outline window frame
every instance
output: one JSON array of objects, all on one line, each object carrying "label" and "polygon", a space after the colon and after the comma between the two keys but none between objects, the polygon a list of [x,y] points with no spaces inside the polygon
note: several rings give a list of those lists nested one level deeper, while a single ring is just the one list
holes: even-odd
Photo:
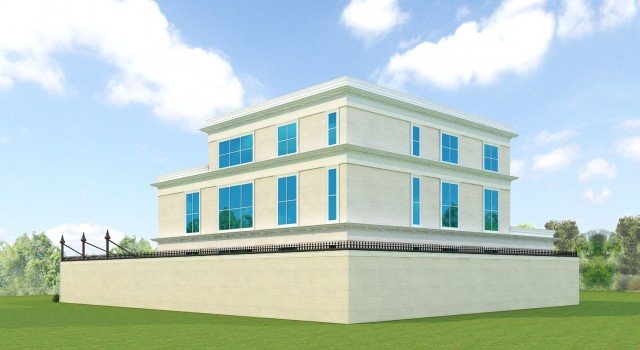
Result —
[{"label": "window frame", "polygon": [[[275,140],[276,138],[276,154],[277,158],[284,157],[291,155],[298,154],[300,150],[299,145],[300,136],[299,129],[299,119],[295,119],[297,120],[284,122],[276,125],[275,131],[276,135]],[[279,143],[280,141],[278,137],[278,132],[279,128],[284,126],[288,126],[295,123],[296,125],[296,151],[291,153],[287,153],[282,155],[279,155]]]},{"label": "window frame", "polygon": [[[340,115],[339,110],[331,110],[326,112],[326,122],[327,128],[326,139],[326,143],[327,147],[332,147],[336,146],[340,144],[340,138],[339,140],[340,134]],[[332,112],[336,114],[336,143],[334,144],[330,144],[329,127],[329,116]]]},{"label": "window frame", "polygon": [[[275,203],[276,201],[275,219],[276,227],[278,228],[295,227],[300,226],[300,217],[299,213],[300,209],[299,201],[300,197],[300,189],[299,172],[294,172],[296,173],[292,173],[281,175],[276,177],[276,194]],[[278,224],[279,211],[278,206],[279,202],[278,195],[279,190],[278,185],[278,179],[291,177],[292,176],[296,176],[296,222],[292,224]]]},{"label": "window frame", "polygon": [[[183,207],[184,209],[183,214],[183,218],[185,219],[183,227],[185,236],[186,235],[190,235],[199,234],[201,233],[201,219],[200,221],[201,213],[201,192],[200,190],[196,190],[194,191],[184,192],[184,196],[185,202]],[[194,193],[198,193],[198,223],[199,221],[198,227],[198,231],[192,232],[187,232],[187,214],[188,216],[187,209],[187,196],[190,194],[196,194]]]},{"label": "window frame", "polygon": [[[231,168],[247,164],[251,164],[255,162],[255,150],[256,146],[255,141],[255,130],[248,133],[245,133],[234,136],[221,139],[217,141],[217,148],[218,146],[217,153],[217,168],[218,170]],[[252,161],[250,162],[237,164],[235,165],[231,165],[224,167],[220,167],[220,153],[219,151],[220,147],[220,143],[232,140],[237,138],[241,138],[245,136],[249,136],[250,134],[252,137]]]},{"label": "window frame", "polygon": [[[500,159],[500,149],[498,145],[490,143],[484,142],[483,143],[483,155],[482,164],[483,170],[488,171],[494,173],[499,173],[500,169],[499,161]],[[488,146],[495,147],[497,151],[496,166],[496,170],[494,171],[495,170],[486,169],[485,166],[486,153],[485,146]],[[489,158],[492,159],[494,158]]]},{"label": "window frame", "polygon": [[[411,220],[410,222],[412,227],[422,227],[422,216],[421,218],[422,210],[422,182],[420,176],[411,174],[410,182],[410,190],[411,188],[410,197],[410,204]],[[418,201],[414,201],[414,179],[418,179]],[[417,203],[418,205],[418,224],[414,224],[414,210],[413,206]]]},{"label": "window frame", "polygon": [[[444,163],[456,165],[459,165],[460,161],[460,137],[459,135],[454,133],[446,132],[444,130],[440,130],[440,137],[439,141],[440,147],[440,161]],[[456,162],[445,161],[443,155],[444,155],[443,136],[446,135],[456,137],[458,145],[457,150],[456,148],[457,158],[458,161]]]},{"label": "window frame", "polygon": [[[217,215],[217,225],[216,232],[221,233],[237,232],[246,231],[250,231],[255,230],[255,209],[256,205],[255,196],[255,180],[239,182],[221,186],[217,186],[216,189],[218,192],[216,207],[217,207],[216,213]],[[252,184],[252,200],[253,204],[252,209],[253,214],[252,221],[252,227],[232,229],[228,229],[222,230],[220,228],[220,206],[219,204],[220,200],[219,196],[220,192],[220,189],[225,188],[229,188],[235,186],[241,186],[247,184]]]},{"label": "window frame", "polygon": [[[460,183],[455,181],[441,179],[440,181],[439,212],[439,225],[440,229],[445,230],[460,230],[461,223],[460,222],[460,207],[461,209],[460,200]],[[443,211],[442,213],[443,203],[443,190],[442,186],[444,183],[456,185],[458,189],[458,204],[457,206],[458,210],[457,227],[452,227],[444,226],[442,222],[442,217]]]},{"label": "window frame", "polygon": [[[410,151],[411,156],[419,158],[423,157],[422,156],[421,148],[422,144],[422,127],[419,125],[415,124],[411,124],[410,140],[411,144]],[[417,155],[413,153],[415,153],[413,134],[414,128],[417,128],[418,132],[418,141]]]},{"label": "window frame", "polygon": [[[340,221],[340,184],[339,165],[334,167],[330,167],[326,168],[327,180],[327,207],[326,205],[327,213],[326,217],[328,223],[335,223]],[[336,201],[336,219],[329,219],[330,207],[329,199],[330,195],[330,188],[329,173],[332,169],[336,171],[336,195],[335,193]]]},{"label": "window frame", "polygon": [[[483,232],[490,233],[499,233],[500,231],[500,189],[491,187],[484,187],[483,185],[482,207],[482,224]],[[498,219],[497,225],[498,229],[496,230],[487,230],[485,227],[485,213],[486,209],[485,206],[486,194],[485,190],[494,191],[497,193],[497,202],[498,206],[497,213],[497,221]]]}]

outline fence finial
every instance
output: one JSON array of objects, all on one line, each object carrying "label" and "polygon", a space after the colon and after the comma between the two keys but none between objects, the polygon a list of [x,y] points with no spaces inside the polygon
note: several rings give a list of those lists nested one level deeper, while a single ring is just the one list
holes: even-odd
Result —
[{"label": "fence finial", "polygon": [[60,243],[63,244],[65,243],[64,236],[65,235],[61,235],[61,238]]},{"label": "fence finial", "polygon": [[108,228],[106,232],[105,239],[107,240],[111,239]]},{"label": "fence finial", "polygon": [[105,251],[105,255],[108,260],[109,257],[109,248],[110,238],[111,238],[109,234],[109,230],[107,229],[105,237],[106,245]]},{"label": "fence finial", "polygon": [[86,239],[85,234],[83,231],[81,241],[84,242],[86,242]]},{"label": "fence finial", "polygon": [[82,244],[82,258],[85,259],[85,248],[86,240],[85,233],[83,232],[81,240]]}]

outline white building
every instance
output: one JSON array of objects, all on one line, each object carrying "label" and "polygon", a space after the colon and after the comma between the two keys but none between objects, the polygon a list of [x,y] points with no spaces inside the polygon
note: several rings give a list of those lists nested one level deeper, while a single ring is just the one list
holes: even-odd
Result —
[{"label": "white building", "polygon": [[[151,287],[137,286],[128,296],[116,291],[117,299],[86,297],[96,291],[74,290],[67,295],[63,286],[63,301],[347,323],[573,304],[578,303],[578,258],[551,254],[554,239],[551,231],[515,228],[510,226],[510,183],[517,179],[509,174],[510,141],[517,135],[506,126],[351,78],[340,78],[210,120],[202,130],[208,134],[209,162],[204,166],[160,177],[154,185],[158,189],[159,225],[159,251],[185,250],[204,256],[63,263],[70,282],[81,276],[112,274],[117,263],[130,281],[140,280],[135,270],[153,271],[163,278]],[[299,243],[333,242],[346,249],[309,249]],[[212,255],[205,252],[223,248],[252,254]],[[288,248],[274,253],[255,254],[273,244]],[[394,249],[392,243],[405,243],[402,249]]]}]

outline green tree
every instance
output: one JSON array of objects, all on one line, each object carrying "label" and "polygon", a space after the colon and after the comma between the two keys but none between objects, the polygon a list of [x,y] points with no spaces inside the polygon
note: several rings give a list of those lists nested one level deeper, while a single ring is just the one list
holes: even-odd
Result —
[{"label": "green tree", "polygon": [[554,242],[555,249],[563,251],[567,251],[575,249],[578,242],[579,234],[579,230],[577,224],[575,220],[564,220],[562,221],[554,220],[545,223],[545,229],[555,231],[554,237],[559,239]]},{"label": "green tree", "polygon": [[28,295],[51,294],[57,293],[59,288],[59,267],[60,253],[59,248],[53,245],[44,232],[39,234],[34,232],[30,235],[24,234],[18,237],[13,245],[4,245],[0,252],[0,295]]},{"label": "green tree", "polygon": [[151,246],[150,242],[141,237],[138,239],[134,236],[125,235],[125,236],[118,244],[125,250],[121,249],[116,246],[110,249],[110,253],[115,254],[127,254],[127,250],[128,251],[135,254],[138,253],[146,253],[153,252],[156,250]]},{"label": "green tree", "polygon": [[582,281],[584,286],[589,289],[602,289],[607,290],[611,288],[615,271],[617,267],[615,261],[615,245],[610,242],[608,232],[596,233],[591,232],[588,242],[588,248],[581,252],[581,257],[580,266]]},{"label": "green tree", "polygon": [[621,218],[620,217],[616,230],[616,235],[620,243],[620,264],[619,269],[622,274],[640,274],[640,216],[626,216]]}]

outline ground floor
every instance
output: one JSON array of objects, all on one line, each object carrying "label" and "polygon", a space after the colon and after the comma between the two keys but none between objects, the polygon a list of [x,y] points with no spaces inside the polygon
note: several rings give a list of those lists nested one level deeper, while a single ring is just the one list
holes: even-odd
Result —
[{"label": "ground floor", "polygon": [[574,256],[545,256],[546,252],[513,249],[502,250],[486,247],[457,247],[441,246],[435,250],[431,245],[395,245],[391,243],[381,246],[362,247],[362,242],[330,246],[305,245],[293,253],[287,246],[274,249],[265,246],[227,254],[129,259],[66,261],[61,262],[61,302],[156,309],[339,323],[357,323],[569,305],[577,305],[579,283],[578,258]]},{"label": "ground floor", "polygon": [[581,292],[579,305],[571,306],[417,319],[403,321],[347,325],[165,311],[57,303],[53,303],[50,296],[12,297],[0,297],[0,328],[2,333],[0,347],[7,349],[46,349],[79,348],[106,349],[143,347],[148,349],[205,348],[227,349],[240,348],[286,349],[314,348],[378,349],[437,348],[472,349],[636,349],[640,341],[640,333],[636,330],[640,322],[640,293],[606,292]]}]

